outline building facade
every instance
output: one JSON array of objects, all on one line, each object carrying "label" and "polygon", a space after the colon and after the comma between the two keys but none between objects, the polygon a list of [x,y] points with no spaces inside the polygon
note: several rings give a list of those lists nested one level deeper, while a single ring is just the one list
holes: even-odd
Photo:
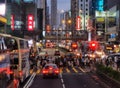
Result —
[{"label": "building facade", "polygon": [[89,9],[90,0],[79,0],[79,15],[81,16],[82,20],[81,26],[82,26],[81,30],[87,30],[87,21],[90,16],[89,12],[90,14],[90,9],[89,11],[90,7]]},{"label": "building facade", "polygon": [[51,24],[52,30],[55,26],[56,28],[57,23],[56,25],[57,21],[57,0],[51,0]]},{"label": "building facade", "polygon": [[107,38],[107,41],[112,43],[113,41],[113,43],[116,42],[114,43],[118,42],[119,44],[120,38],[119,40],[120,32],[120,25],[119,27],[120,23],[120,8],[119,4],[120,6],[120,1],[118,0],[113,0],[115,1],[110,0],[106,0],[107,3],[105,11],[106,11],[106,19],[107,17],[106,24],[106,32],[107,36],[106,34]]}]

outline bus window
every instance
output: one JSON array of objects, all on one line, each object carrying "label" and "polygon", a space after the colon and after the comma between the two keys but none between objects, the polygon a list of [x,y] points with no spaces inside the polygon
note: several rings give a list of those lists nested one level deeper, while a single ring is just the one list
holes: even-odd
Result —
[{"label": "bus window", "polygon": [[17,41],[15,39],[11,38],[5,38],[5,43],[7,47],[9,50],[13,50],[18,49]]},{"label": "bus window", "polygon": [[18,65],[18,58],[14,58],[14,64],[17,65]]},{"label": "bus window", "polygon": [[20,46],[22,49],[26,49],[29,48],[28,43],[28,41],[20,40]]}]

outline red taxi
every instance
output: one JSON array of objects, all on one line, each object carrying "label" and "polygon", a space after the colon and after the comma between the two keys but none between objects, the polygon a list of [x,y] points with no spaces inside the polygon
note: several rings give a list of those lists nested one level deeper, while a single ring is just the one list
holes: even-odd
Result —
[{"label": "red taxi", "polygon": [[58,78],[60,72],[59,69],[56,64],[55,64],[49,63],[51,64],[47,64],[43,67],[42,72],[43,78],[48,77],[57,77]]}]

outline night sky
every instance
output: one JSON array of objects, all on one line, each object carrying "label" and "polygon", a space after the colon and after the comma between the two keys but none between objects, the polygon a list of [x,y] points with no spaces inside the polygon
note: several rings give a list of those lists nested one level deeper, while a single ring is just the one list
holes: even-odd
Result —
[{"label": "night sky", "polygon": [[[69,10],[70,8],[70,0],[57,0],[58,11],[59,10]],[[48,6],[50,6],[50,1],[52,0],[47,0],[48,2]]]}]

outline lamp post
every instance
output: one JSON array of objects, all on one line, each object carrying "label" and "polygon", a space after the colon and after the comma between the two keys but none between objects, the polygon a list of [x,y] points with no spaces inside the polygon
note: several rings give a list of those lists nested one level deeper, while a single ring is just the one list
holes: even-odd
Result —
[{"label": "lamp post", "polygon": [[108,25],[107,20],[107,16],[108,12],[106,10],[105,13],[105,32],[104,36],[105,34],[105,39],[104,39],[106,43],[107,38],[106,34],[107,30],[107,23]]},{"label": "lamp post", "polygon": [[[7,0],[5,0],[5,16],[6,18],[7,8]],[[7,27],[7,23],[5,23],[4,28],[4,33],[6,33]]]}]

